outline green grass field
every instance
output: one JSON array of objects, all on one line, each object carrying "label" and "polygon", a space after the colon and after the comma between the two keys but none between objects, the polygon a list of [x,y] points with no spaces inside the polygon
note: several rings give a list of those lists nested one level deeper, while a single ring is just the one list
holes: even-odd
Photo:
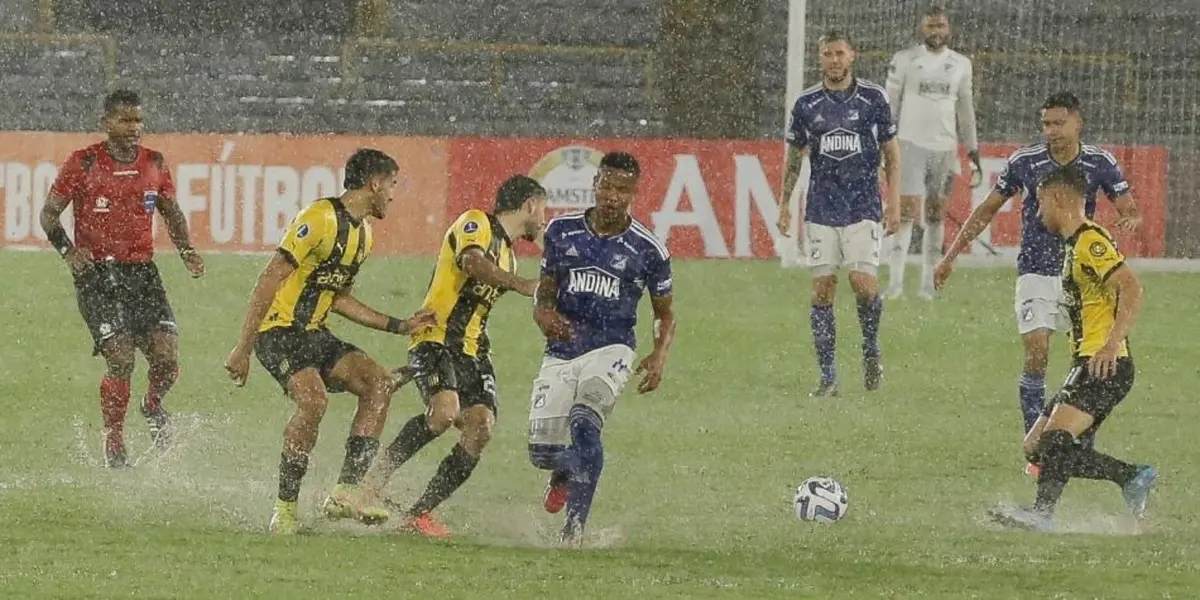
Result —
[{"label": "green grass field", "polygon": [[[261,257],[210,257],[208,276],[193,282],[170,253],[159,259],[181,327],[182,376],[168,402],[180,425],[179,444],[163,456],[144,456],[148,438],[134,409],[126,430],[138,467],[121,473],[102,470],[97,381],[103,370],[77,312],[66,268],[50,253],[0,252],[0,268],[7,282],[0,327],[6,338],[0,354],[4,409],[0,424],[0,596],[14,598],[523,598],[796,597],[1095,598],[1188,597],[1200,589],[1200,529],[1192,513],[1200,491],[1194,432],[1200,358],[1192,317],[1200,284],[1193,276],[1146,274],[1147,305],[1134,334],[1139,368],[1136,389],[1101,432],[1099,446],[1111,453],[1157,464],[1162,477],[1139,536],[1112,484],[1074,481],[1064,497],[1056,535],[1000,531],[983,522],[983,511],[993,503],[1029,501],[1034,483],[1021,473],[1020,421],[1015,388],[1022,358],[1012,316],[1011,270],[962,270],[940,302],[899,301],[887,305],[882,334],[887,378],[882,392],[867,395],[859,378],[859,331],[848,289],[838,301],[839,359],[844,381],[841,400],[809,400],[815,370],[808,329],[807,275],[761,262],[682,262],[676,265],[678,340],[662,389],[651,396],[624,395],[606,430],[606,465],[585,551],[559,551],[550,544],[560,522],[539,509],[544,476],[527,463],[524,440],[530,382],[539,365],[541,345],[525,299],[505,298],[491,320],[502,405],[497,433],[476,474],[440,512],[459,536],[449,543],[425,541],[389,530],[321,523],[316,507],[335,479],[353,405],[348,395],[334,398],[300,502],[316,534],[279,540],[264,534],[274,495],[280,436],[291,406],[257,362],[244,389],[229,384],[221,365],[232,344]],[[358,284],[359,296],[396,314],[416,309],[429,275],[427,259],[375,260],[367,264]],[[850,514],[835,526],[808,525],[794,519],[791,498],[795,484],[814,474],[829,474],[846,484]],[[391,490],[401,499],[414,498],[453,441],[447,435],[399,473]],[[403,341],[337,321],[333,329],[391,365],[404,360]],[[384,443],[421,406],[411,387],[396,394]],[[1066,344],[1056,339],[1050,391],[1065,372]],[[134,396],[145,390],[144,363],[139,363]]]}]

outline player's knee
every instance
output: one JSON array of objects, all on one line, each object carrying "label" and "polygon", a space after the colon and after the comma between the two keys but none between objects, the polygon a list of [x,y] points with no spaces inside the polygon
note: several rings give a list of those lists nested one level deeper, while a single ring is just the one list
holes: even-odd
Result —
[{"label": "player's knee", "polygon": [[292,376],[289,382],[289,394],[297,406],[297,411],[309,418],[318,420],[322,418],[328,407],[328,401],[322,381],[314,369],[307,369]]},{"label": "player's knee", "polygon": [[941,226],[944,216],[944,200],[939,199],[935,199],[928,202],[926,209],[926,225],[931,226]]},{"label": "player's knee", "polygon": [[490,441],[495,421],[492,411],[487,406],[474,406],[463,413],[461,417],[463,435],[462,439],[464,446],[468,452],[475,456],[479,455]]},{"label": "player's knee", "polygon": [[900,201],[901,207],[901,219],[905,221],[910,221],[914,220],[918,212],[920,205],[920,196],[902,196]]},{"label": "player's knee", "polygon": [[878,294],[878,286],[877,279],[874,274],[861,271],[854,270],[849,273],[849,279],[852,289],[857,297],[861,300],[865,301],[873,299]]},{"label": "player's knee", "polygon": [[124,380],[131,378],[135,363],[135,350],[133,344],[123,336],[118,336],[107,341],[101,351],[106,361],[107,376]]},{"label": "player's knee", "polygon": [[429,428],[435,435],[440,435],[453,426],[459,416],[459,398],[457,392],[453,390],[444,390],[434,395],[428,404],[427,419]]},{"label": "player's knee", "polygon": [[1074,438],[1069,431],[1058,429],[1043,432],[1034,451],[1043,467],[1053,468],[1062,464],[1068,457],[1074,445]]},{"label": "player's knee", "polygon": [[551,444],[529,443],[528,448],[529,459],[532,465],[539,469],[546,470],[553,470],[557,468],[558,462],[560,457],[565,450],[565,446],[558,444]]},{"label": "player's knee", "polygon": [[372,360],[369,366],[364,366],[355,376],[353,386],[360,397],[370,397],[386,403],[390,396],[391,384],[391,374],[382,366]]},{"label": "player's knee", "polygon": [[812,281],[812,304],[820,306],[829,305],[833,303],[835,297],[837,284],[837,279],[836,275],[815,276]]}]

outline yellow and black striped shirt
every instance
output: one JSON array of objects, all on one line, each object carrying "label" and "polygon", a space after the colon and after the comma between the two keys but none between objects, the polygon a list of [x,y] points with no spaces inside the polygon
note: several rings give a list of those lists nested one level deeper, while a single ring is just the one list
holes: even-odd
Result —
[{"label": "yellow and black striped shirt", "polygon": [[[1104,346],[1114,325],[1119,299],[1116,293],[1107,286],[1108,278],[1124,263],[1125,258],[1116,247],[1110,234],[1102,226],[1087,220],[1082,227],[1066,241],[1063,272],[1063,288],[1065,305],[1071,321],[1071,337],[1072,351],[1075,358],[1091,357]],[[1117,356],[1129,356],[1128,341],[1123,339]]]},{"label": "yellow and black striped shirt", "polygon": [[492,215],[473,209],[461,214],[445,234],[422,308],[434,311],[437,317],[437,326],[412,336],[412,346],[425,342],[439,343],[470,356],[487,356],[489,349],[486,328],[488,316],[492,307],[506,290],[477,281],[469,277],[462,269],[461,259],[465,251],[474,247],[482,250],[487,258],[506,272],[516,272],[516,263],[511,240],[500,224]]},{"label": "yellow and black striped shirt", "polygon": [[289,226],[277,250],[296,268],[294,272],[285,280],[276,293],[269,311],[259,328],[260,332],[281,327],[290,327],[312,330],[323,329],[337,293],[351,286],[360,267],[372,250],[373,238],[369,224],[355,219],[348,213],[339,198],[323,198],[317,200],[300,212]]}]

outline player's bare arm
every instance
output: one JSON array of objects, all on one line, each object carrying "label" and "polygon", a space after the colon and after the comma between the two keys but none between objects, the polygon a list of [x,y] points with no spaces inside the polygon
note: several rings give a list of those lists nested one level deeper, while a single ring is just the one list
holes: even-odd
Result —
[{"label": "player's bare arm", "polygon": [[557,341],[568,341],[571,337],[571,329],[570,324],[563,315],[558,312],[556,307],[558,291],[557,283],[554,278],[548,275],[542,275],[534,294],[534,320],[545,336],[549,339]]},{"label": "player's bare arm", "polygon": [[289,256],[282,251],[277,251],[260,274],[251,293],[248,309],[241,329],[237,346],[232,350],[225,364],[225,368],[234,382],[239,386],[245,385],[249,370],[249,361],[258,329],[269,310],[275,295],[282,284],[294,271],[295,267]]},{"label": "player's bare arm", "polygon": [[201,277],[205,271],[204,262],[191,245],[190,238],[186,216],[180,208],[175,198],[167,196],[168,197],[160,197],[157,203],[158,211],[162,216],[170,238],[172,242],[177,249],[189,272],[194,277]]},{"label": "player's bare arm", "polygon": [[[779,218],[777,224],[781,235],[789,238],[791,234],[790,228],[791,224],[790,199],[798,182],[806,152],[806,148],[788,143],[785,164],[785,171],[779,209]],[[801,216],[804,209],[802,199],[800,209]]]},{"label": "player's bare arm", "polygon": [[900,151],[898,139],[894,137],[883,144],[884,164],[885,174],[887,182],[887,197],[884,216],[884,226],[886,234],[891,235],[898,229],[901,215],[900,194]]},{"label": "player's bare arm", "polygon": [[437,321],[436,314],[430,310],[420,310],[408,319],[400,319],[380,312],[370,307],[353,296],[349,287],[336,294],[331,310],[357,324],[373,329],[401,335],[406,335],[422,331],[436,325]]},{"label": "player's bare arm", "polygon": [[488,259],[482,250],[478,248],[470,248],[464,251],[460,259],[462,269],[469,277],[488,285],[512,290],[526,297],[532,297],[538,285],[538,280],[529,278],[523,278],[513,273],[506,272],[497,265]]},{"label": "player's bare arm", "polygon": [[959,255],[968,248],[981,233],[985,230],[1008,199],[994,189],[973,211],[958,233],[944,256],[935,269],[934,274],[934,281],[935,289],[941,290],[953,270],[954,263]]},{"label": "player's bare arm", "polygon": [[638,387],[639,394],[653,391],[659,387],[669,352],[675,336],[676,321],[673,309],[673,298],[669,296],[651,298],[654,315],[654,322],[653,326],[654,338],[653,350],[637,364],[636,372],[644,375]]},{"label": "player's bare arm", "polygon": [[1118,267],[1110,273],[1105,285],[1119,299],[1113,326],[1104,347],[1091,358],[1088,365],[1089,371],[1093,376],[1104,380],[1115,373],[1117,357],[1122,343],[1127,337],[1140,311],[1143,295],[1143,287],[1132,268],[1126,264]]},{"label": "player's bare arm", "polygon": [[51,192],[48,197],[40,215],[40,223],[50,242],[53,246],[68,263],[69,267],[73,273],[79,274],[92,263],[91,254],[73,245],[62,224],[61,215],[71,203],[71,200],[55,193]]},{"label": "player's bare arm", "polygon": [[1114,225],[1114,229],[1123,234],[1131,234],[1135,232],[1142,222],[1142,218],[1140,210],[1132,195],[1128,193],[1123,193],[1114,200],[1114,205],[1118,215],[1118,219]]}]

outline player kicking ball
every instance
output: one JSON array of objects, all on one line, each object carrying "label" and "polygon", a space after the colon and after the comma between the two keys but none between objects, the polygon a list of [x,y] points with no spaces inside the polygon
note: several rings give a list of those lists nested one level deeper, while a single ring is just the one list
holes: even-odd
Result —
[{"label": "player kicking ball", "polygon": [[[638,393],[652,392],[659,386],[675,332],[672,271],[669,252],[650,230],[629,215],[629,209],[637,194],[641,168],[634,157],[624,152],[610,152],[603,157],[594,181],[596,206],[583,212],[552,219],[546,230],[540,280],[535,297],[534,319],[548,340],[541,368],[533,386],[530,420],[529,455],[534,466],[551,471],[543,506],[551,514],[567,508],[561,539],[564,546],[579,548],[604,464],[604,449],[600,433],[631,373],[643,373]],[[654,340],[651,352],[637,362],[635,329],[638,303],[646,290],[650,294],[654,317]]]},{"label": "player kicking ball", "polygon": [[1128,463],[1096,451],[1092,447],[1078,443],[1079,436],[1096,431],[1133,388],[1135,370],[1127,338],[1141,307],[1143,289],[1133,269],[1127,264],[1107,231],[1087,218],[1085,208],[1091,186],[1083,170],[1069,164],[1044,177],[1038,187],[1040,201],[1038,215],[1047,230],[1065,238],[1065,254],[1061,273],[1066,309],[1070,317],[1073,363],[1062,388],[1031,429],[1023,445],[1029,462],[1040,466],[1036,499],[1032,507],[994,509],[988,514],[1000,524],[1042,531],[1050,530],[1054,508],[1070,478],[1109,480],[1118,485],[1133,516],[1140,519],[1145,513],[1148,495],[1157,475],[1153,467]]},{"label": "player kicking ball", "polygon": [[[408,378],[415,379],[427,410],[409,420],[369,472],[363,486],[372,494],[379,494],[395,471],[441,434],[456,426],[462,433],[459,441],[442,461],[422,496],[404,512],[404,528],[429,537],[448,537],[450,532],[432,512],[469,479],[489,441],[496,419],[498,397],[487,326],[492,307],[509,289],[531,298],[539,281],[518,276],[513,238],[538,242],[545,224],[546,191],[535,179],[517,174],[504,182],[498,189],[492,214],[474,208],[461,214],[445,233],[423,306],[436,316],[436,326],[412,335],[407,368],[398,373],[397,387]],[[388,499],[389,508],[405,510]]]},{"label": "player kicking ball", "polygon": [[[778,223],[782,235],[790,236],[791,217],[788,203],[798,179],[804,152],[809,154],[811,169],[808,203],[802,210],[808,262],[813,271],[811,325],[821,380],[812,397],[837,396],[839,388],[836,366],[836,337],[833,304],[837,287],[837,271],[844,266],[849,272],[850,285],[857,298],[858,314],[863,336],[864,386],[871,391],[881,387],[883,371],[880,360],[879,331],[883,305],[878,292],[877,270],[883,236],[895,232],[900,216],[899,187],[900,153],[887,92],[880,86],[853,76],[851,69],[856,53],[847,34],[834,30],[824,35],[819,43],[822,83],[803,92],[794,105],[786,137],[787,149],[784,185]],[[885,158],[888,197],[886,212],[881,203],[878,178],[881,158]]]},{"label": "player kicking ball", "polygon": [[[1015,308],[1018,332],[1023,342],[1025,359],[1019,382],[1019,398],[1024,420],[1024,432],[1028,433],[1044,408],[1045,378],[1051,336],[1057,328],[1063,255],[1061,239],[1046,228],[1038,217],[1039,198],[1037,191],[1041,179],[1063,165],[1072,165],[1084,172],[1089,185],[1085,198],[1085,216],[1091,218],[1095,214],[1097,192],[1102,190],[1113,202],[1120,217],[1115,228],[1124,233],[1134,232],[1141,219],[1129,185],[1114,157],[1099,147],[1079,143],[1083,124],[1079,99],[1069,92],[1059,92],[1046,99],[1041,108],[1043,136],[1047,142],[1024,147],[1010,155],[991,192],[969,217],[934,272],[934,287],[941,290],[952,273],[956,260],[986,228],[1009,198],[1022,194],[1020,250],[1018,254]],[[1027,473],[1036,474],[1036,469],[1027,467]]]},{"label": "player kicking ball", "polygon": [[391,515],[360,488],[360,482],[378,449],[392,392],[391,373],[359,348],[338,338],[326,327],[329,313],[336,313],[359,325],[400,335],[415,333],[434,325],[434,315],[422,310],[406,321],[391,317],[366,306],[351,293],[355,278],[373,248],[373,235],[366,217],[385,218],[399,168],[393,158],[375,149],[360,149],[346,161],[343,196],[318,199],[300,211],[289,226],[279,247],[255,283],[237,345],[229,355],[224,367],[239,387],[245,384],[252,352],[295,403],[295,411],[284,431],[284,443],[280,461],[278,495],[268,530],[275,534],[292,534],[298,531],[297,505],[300,487],[328,405],[328,394],[348,391],[358,398],[338,483],[323,505],[329,518],[355,518],[366,523],[384,522]]}]

